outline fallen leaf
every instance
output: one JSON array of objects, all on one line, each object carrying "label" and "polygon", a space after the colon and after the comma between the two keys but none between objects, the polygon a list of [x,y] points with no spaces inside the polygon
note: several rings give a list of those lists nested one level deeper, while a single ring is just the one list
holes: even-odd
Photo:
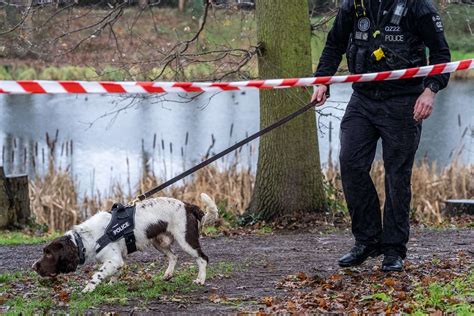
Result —
[{"label": "fallen leaf", "polygon": [[60,292],[59,293],[59,299],[64,302],[69,302],[70,298],[69,293],[65,292],[66,291],[62,291]]},{"label": "fallen leaf", "polygon": [[319,307],[325,309],[328,307],[327,301],[323,298],[321,298],[318,303]]},{"label": "fallen leaf", "polygon": [[308,279],[307,275],[303,272],[299,272],[297,275],[297,278],[301,281],[306,281]]},{"label": "fallen leaf", "polygon": [[220,298],[218,294],[212,293],[214,294],[209,295],[209,298],[208,296],[209,301],[214,302],[212,303],[216,303],[220,302]]},{"label": "fallen leaf", "polygon": [[407,295],[406,292],[402,291],[398,291],[393,293],[393,296],[400,300],[405,300],[407,299]]},{"label": "fallen leaf", "polygon": [[289,310],[295,310],[296,308],[296,303],[292,301],[288,301],[287,304],[288,311]]},{"label": "fallen leaf", "polygon": [[384,280],[384,284],[387,286],[393,287],[395,286],[397,282],[392,278],[387,278]]},{"label": "fallen leaf", "polygon": [[273,304],[273,297],[265,297],[262,299],[262,303],[264,303],[267,307],[271,307]]}]

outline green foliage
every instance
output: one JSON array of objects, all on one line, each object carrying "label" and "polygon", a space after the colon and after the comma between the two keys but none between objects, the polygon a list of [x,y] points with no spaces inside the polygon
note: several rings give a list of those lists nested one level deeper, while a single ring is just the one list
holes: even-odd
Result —
[{"label": "green foliage", "polygon": [[15,78],[17,80],[33,80],[37,79],[37,74],[34,68],[19,68],[16,73]]},{"label": "green foliage", "polygon": [[10,306],[14,307],[8,311],[7,315],[36,315],[38,310],[45,311],[50,310],[53,305],[53,301],[50,296],[49,298],[46,294],[43,298],[39,299],[31,299],[26,300],[21,297],[16,298],[7,302]]},{"label": "green foliage", "polygon": [[246,213],[246,214],[238,218],[237,224],[240,226],[254,225],[258,223],[263,221],[261,214],[256,214]]},{"label": "green foliage", "polygon": [[84,68],[75,66],[66,66],[61,69],[62,76],[61,77],[62,80],[83,80],[84,78]]},{"label": "green foliage", "polygon": [[214,235],[218,233],[219,231],[219,229],[217,227],[213,226],[207,226],[202,229],[203,234],[207,236],[208,235]]},{"label": "green foliage", "polygon": [[46,234],[39,236],[35,236],[30,234],[26,234],[20,231],[0,231],[0,245],[10,245],[33,244],[37,244],[46,242],[58,237],[62,234],[58,232],[50,234]]},{"label": "green foliage", "polygon": [[10,73],[9,67],[5,66],[0,66],[0,80],[12,80],[11,71]]},{"label": "green foliage", "polygon": [[236,215],[236,212],[229,211],[228,209],[228,205],[227,201],[221,200],[223,201],[220,201],[218,205],[217,204],[219,211],[219,217],[220,217],[227,223],[232,227],[234,227],[238,225],[238,219]]},{"label": "green foliage", "polygon": [[81,69],[82,72],[80,80],[92,80],[96,79],[98,75],[96,71],[91,67],[85,67]]},{"label": "green foliage", "polygon": [[461,60],[474,58],[474,51],[467,52],[463,51],[451,50],[451,58],[453,61],[457,60]]},{"label": "green foliage", "polygon": [[146,77],[146,80],[158,80],[156,79],[165,80],[171,80],[174,76],[175,74],[172,69],[168,68],[167,67],[164,71],[162,70],[164,69],[155,67],[149,71]]},{"label": "green foliage", "polygon": [[256,231],[256,233],[260,235],[271,234],[273,232],[273,228],[269,226],[265,226],[267,225],[263,226]]},{"label": "green foliage", "polygon": [[50,66],[52,67],[48,67],[43,70],[40,75],[40,78],[46,80],[60,80],[61,78],[61,71],[56,67]]},{"label": "green foliage", "polygon": [[465,278],[457,278],[448,283],[440,282],[434,282],[429,284],[428,286],[420,284],[417,285],[414,291],[414,297],[416,301],[415,309],[415,314],[423,314],[428,308],[432,308],[450,313],[454,313],[458,315],[472,315],[474,312],[474,306],[470,304],[474,298],[474,271],[471,271]]},{"label": "green foliage", "polygon": [[13,272],[15,273],[10,273],[0,274],[0,285],[2,285],[2,283],[9,283],[16,280],[20,278],[23,274],[22,272]]},{"label": "green foliage", "polygon": [[211,64],[209,63],[199,63],[195,64],[192,64],[184,68],[184,75],[188,78],[196,78],[209,76],[213,72],[213,68]]},{"label": "green foliage", "polygon": [[191,13],[196,17],[201,17],[204,12],[204,2],[201,0],[190,0],[188,5],[191,10]]},{"label": "green foliage", "polygon": [[383,292],[378,292],[380,293],[375,293],[371,295],[363,296],[362,299],[365,300],[380,300],[387,303],[391,302],[392,300],[391,296]]},{"label": "green foliage", "polygon": [[124,70],[112,67],[113,66],[106,66],[102,71],[98,73],[100,77],[100,79],[104,80],[117,81],[125,81],[128,75]]},{"label": "green foliage", "polygon": [[326,201],[328,209],[332,214],[336,214],[341,212],[345,215],[349,214],[347,206],[342,191],[337,188],[328,181],[324,180],[323,184],[324,186]]},{"label": "green foliage", "polygon": [[458,54],[463,53],[467,53],[472,57],[474,54],[474,36],[471,30],[474,26],[471,21],[470,17],[474,16],[474,6],[452,4],[442,11],[443,21],[445,28],[446,37],[451,49],[454,51],[459,51]]}]

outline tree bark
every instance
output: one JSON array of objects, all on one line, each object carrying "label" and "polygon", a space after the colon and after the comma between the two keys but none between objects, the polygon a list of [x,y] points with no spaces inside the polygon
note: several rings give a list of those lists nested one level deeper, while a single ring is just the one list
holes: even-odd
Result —
[{"label": "tree bark", "polygon": [[5,177],[3,167],[0,167],[0,229],[5,228],[19,228],[27,226],[29,224],[31,215],[30,206],[28,187],[28,176],[24,175],[9,177]]},{"label": "tree bark", "polygon": [[11,205],[12,213],[14,216],[13,222],[12,224],[17,227],[24,227],[28,225],[31,216],[29,194],[28,190],[29,190],[28,175],[18,175],[18,176],[7,177],[7,183],[11,197]]},{"label": "tree bark", "polygon": [[178,3],[179,12],[184,12],[185,8],[185,6],[186,0],[179,0]]},{"label": "tree bark", "polygon": [[6,192],[6,180],[4,172],[3,167],[0,166],[0,229],[8,227],[11,222],[11,219],[10,204],[8,196]]},{"label": "tree bark", "polygon": [[[325,209],[325,201],[320,164],[315,113],[310,111],[264,136],[260,140],[256,182],[252,198],[247,213],[259,219],[268,221],[289,213],[304,212],[320,212]],[[311,64],[310,25],[307,0],[257,0],[256,5],[257,27],[257,37],[263,48],[258,61],[259,77],[264,78],[277,78],[309,76],[312,70]],[[302,106],[302,99],[309,102],[309,94],[296,87],[292,92],[286,90],[260,90],[260,121],[261,129]]]}]

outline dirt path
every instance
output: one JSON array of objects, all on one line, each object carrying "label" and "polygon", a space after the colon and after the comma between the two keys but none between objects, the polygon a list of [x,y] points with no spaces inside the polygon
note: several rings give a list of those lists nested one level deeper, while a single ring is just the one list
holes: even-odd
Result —
[{"label": "dirt path", "polygon": [[[212,264],[218,262],[232,262],[235,268],[229,278],[217,278],[209,280],[207,286],[190,294],[184,302],[165,303],[155,302],[148,306],[149,311],[166,313],[173,312],[194,313],[227,312],[259,309],[256,302],[267,296],[285,297],[285,291],[274,287],[285,276],[302,272],[311,275],[327,276],[338,270],[336,259],[353,244],[349,232],[341,232],[322,235],[307,233],[279,233],[261,236],[251,235],[231,237],[203,238],[202,245]],[[447,258],[460,251],[464,251],[470,256],[474,255],[474,229],[450,230],[425,230],[417,229],[412,232],[408,260],[415,262],[431,259],[435,255],[440,258]],[[0,273],[29,269],[33,261],[40,255],[42,245],[30,246],[0,246]],[[136,253],[130,256],[129,261],[150,262],[158,260],[163,264],[163,257],[151,250],[144,253]],[[129,313],[134,307],[110,306],[106,309]],[[227,297],[226,303],[213,303],[209,297]],[[379,259],[367,262],[365,267],[379,265]],[[179,262],[191,261],[188,256],[181,254]]]}]

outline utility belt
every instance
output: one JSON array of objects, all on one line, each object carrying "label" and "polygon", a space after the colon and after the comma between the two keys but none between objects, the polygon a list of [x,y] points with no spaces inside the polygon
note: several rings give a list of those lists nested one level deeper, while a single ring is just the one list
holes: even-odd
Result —
[{"label": "utility belt", "polygon": [[353,90],[373,100],[384,100],[395,97],[399,97],[414,96],[418,97],[424,90],[423,85],[423,78],[414,78],[412,79],[406,79],[393,81],[375,82],[359,82],[353,83]]},{"label": "utility belt", "polygon": [[355,44],[351,44],[346,54],[348,63],[349,71],[352,73],[357,74],[371,72],[378,72],[382,71],[404,69],[426,65],[426,58],[424,54],[424,48],[420,48],[415,51],[415,53],[409,56],[398,51],[383,44],[377,47],[361,46]]}]

